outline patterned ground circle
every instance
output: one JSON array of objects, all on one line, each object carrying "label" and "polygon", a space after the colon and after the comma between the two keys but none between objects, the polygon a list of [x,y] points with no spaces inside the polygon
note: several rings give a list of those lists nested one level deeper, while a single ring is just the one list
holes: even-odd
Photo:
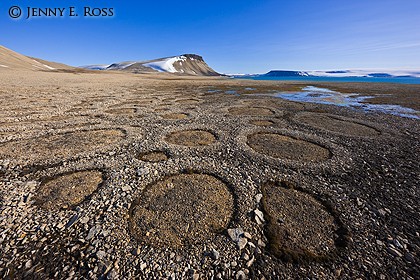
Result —
[{"label": "patterned ground circle", "polygon": [[202,242],[223,231],[227,226],[230,221],[233,214],[234,204],[234,200],[226,184],[213,176],[204,174],[179,174],[167,178],[148,187],[134,203],[131,209],[130,228],[133,235],[138,239],[152,245],[159,246],[181,247],[190,244],[194,244]]},{"label": "patterned ground circle", "polygon": [[135,114],[137,110],[138,109],[132,108],[117,108],[113,109],[109,109],[104,112],[116,115],[128,115]]},{"label": "patterned ground circle", "polygon": [[248,135],[247,144],[256,151],[262,154],[272,157],[283,159],[302,161],[320,161],[328,159],[331,155],[329,150],[316,144],[306,141],[279,134],[266,132],[261,132]]},{"label": "patterned ground circle", "polygon": [[318,201],[308,194],[291,188],[292,184],[285,182],[279,183],[269,183],[264,186],[263,191],[264,195],[262,201],[264,213],[267,220],[266,233],[269,240],[269,248],[276,256],[291,261],[296,261],[312,259],[326,259],[330,253],[334,252],[336,248],[334,237],[338,228],[333,215]]},{"label": "patterned ground circle", "polygon": [[274,115],[274,113],[271,109],[260,107],[234,107],[229,109],[229,113],[236,116],[240,115],[259,116],[270,116]]},{"label": "patterned ground circle", "polygon": [[35,199],[36,203],[42,208],[49,210],[56,210],[70,208],[77,205],[82,202],[85,198],[93,193],[103,181],[103,177],[101,171],[81,171],[62,175],[47,181],[43,182],[37,192]]},{"label": "patterned ground circle", "polygon": [[379,135],[381,133],[375,129],[365,125],[350,121],[341,120],[327,115],[306,113],[302,113],[296,117],[296,120],[317,128],[319,128],[334,132],[352,136],[366,136],[370,137]]},{"label": "patterned ground circle", "polygon": [[159,151],[152,151],[154,152],[150,152],[139,155],[139,159],[143,161],[152,162],[159,162],[168,160],[168,155],[167,157],[166,153]]},{"label": "patterned ground circle", "polygon": [[64,159],[97,149],[106,149],[122,140],[125,136],[125,133],[121,130],[114,129],[116,130],[94,130],[78,131],[43,137],[28,139],[14,142],[8,142],[0,145],[0,156],[6,158],[13,158],[22,161],[41,161],[49,159],[54,160],[60,160]]},{"label": "patterned ground circle", "polygon": [[189,146],[201,146],[208,145],[213,143],[217,140],[216,139],[215,135],[207,131],[203,130],[186,130],[182,131],[177,131],[170,134],[166,136],[165,140],[170,143],[178,145]]}]

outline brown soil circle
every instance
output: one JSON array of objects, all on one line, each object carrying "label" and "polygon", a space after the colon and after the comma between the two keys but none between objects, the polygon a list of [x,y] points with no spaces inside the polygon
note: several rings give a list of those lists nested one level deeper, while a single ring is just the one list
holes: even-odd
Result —
[{"label": "brown soil circle", "polygon": [[252,124],[258,126],[270,126],[274,124],[274,122],[270,120],[253,120],[249,122]]},{"label": "brown soil circle", "polygon": [[146,188],[139,198],[134,202],[130,212],[130,231],[138,239],[152,245],[160,247],[169,246],[175,248],[179,248],[189,244],[201,243],[211,238],[226,229],[232,217],[234,210],[234,199],[226,184],[212,175],[202,174],[179,174],[167,178]]},{"label": "brown soil circle", "polygon": [[229,113],[232,115],[236,116],[241,115],[260,116],[270,116],[274,115],[274,111],[270,109],[261,107],[234,107],[229,109]]},{"label": "brown soil circle", "polygon": [[129,104],[137,105],[141,105],[139,106],[146,105],[147,105],[154,102],[156,100],[152,98],[142,98],[138,99],[136,99],[128,100],[120,103],[124,105],[131,105]]},{"label": "brown soil circle", "polygon": [[361,124],[355,122],[342,120],[332,117],[326,115],[316,114],[301,114],[296,117],[296,120],[304,123],[316,128],[324,129],[329,131],[352,136],[364,136],[371,137],[380,135],[379,131],[371,127]]},{"label": "brown soil circle", "polygon": [[215,135],[207,131],[203,130],[185,130],[181,131],[177,131],[170,134],[165,137],[166,141],[173,144],[193,147],[196,146],[200,146],[209,145],[215,142],[217,140],[216,139]]},{"label": "brown soil circle", "polygon": [[143,107],[149,106],[154,101],[151,99],[144,99],[140,100],[130,100],[122,102],[109,106],[109,108],[113,108],[117,109],[124,108]]},{"label": "brown soil circle", "polygon": [[78,131],[61,134],[18,141],[8,142],[0,145],[0,156],[3,157],[14,158],[19,160],[40,161],[50,159],[62,160],[68,158],[97,149],[101,150],[106,149],[122,140],[125,136],[125,134],[122,130],[116,129],[111,130],[94,130]]},{"label": "brown soil circle", "polygon": [[279,134],[267,132],[259,132],[248,136],[247,143],[251,148],[260,153],[268,156],[276,158],[293,160],[305,162],[313,161],[313,162],[325,160],[330,158],[331,154],[329,150],[316,144],[306,141]]},{"label": "brown soil circle", "polygon": [[135,114],[137,110],[138,109],[132,108],[117,108],[113,109],[109,109],[105,111],[107,113],[117,115],[128,115]]},{"label": "brown soil circle", "polygon": [[194,99],[179,99],[181,100],[177,100],[174,102],[181,104],[195,104],[200,102],[200,100]]},{"label": "brown soil circle", "polygon": [[61,175],[52,179],[43,182],[37,192],[35,199],[37,205],[47,210],[55,210],[71,208],[81,203],[87,197],[93,193],[103,181],[103,174],[99,171],[94,170],[92,171],[82,171]]},{"label": "brown soil circle", "polygon": [[286,182],[281,182],[281,184],[275,183],[268,183],[264,185],[262,203],[267,223],[265,230],[269,241],[269,250],[276,256],[288,261],[319,260],[323,260],[328,259],[330,255],[336,251],[336,244],[335,237],[339,226],[334,217],[324,205],[310,195],[306,193],[293,189],[293,185]]},{"label": "brown soil circle", "polygon": [[178,100],[175,98],[166,98],[161,100],[163,102],[170,102]]},{"label": "brown soil circle", "polygon": [[163,120],[164,119],[173,120],[179,120],[188,118],[188,115],[184,113],[167,113],[169,114],[162,115]]},{"label": "brown soil circle", "polygon": [[152,162],[159,162],[168,160],[168,157],[166,153],[159,151],[153,151],[151,152],[140,154],[138,158],[143,161]]},{"label": "brown soil circle", "polygon": [[70,109],[65,112],[72,113],[81,113],[85,111],[86,109],[84,108],[78,107],[74,107]]},{"label": "brown soil circle", "polygon": [[157,113],[162,112],[166,112],[170,110],[169,108],[164,108],[158,107],[160,108],[156,108],[155,107],[154,112],[159,112]]}]

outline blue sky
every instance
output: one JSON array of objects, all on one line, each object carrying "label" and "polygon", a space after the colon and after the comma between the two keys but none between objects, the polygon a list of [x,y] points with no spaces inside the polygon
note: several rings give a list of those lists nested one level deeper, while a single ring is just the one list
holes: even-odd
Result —
[{"label": "blue sky", "polygon": [[[0,4],[0,44],[23,54],[72,65],[101,64],[131,60],[143,60],[188,53],[201,54],[212,68],[222,73],[262,73],[274,69],[311,70],[370,68],[407,69],[420,69],[420,0],[353,0],[349,1],[297,0],[290,1],[264,0],[161,1],[83,0],[28,0],[24,1],[2,0]],[[7,13],[12,5],[19,5],[23,10],[26,17],[26,7],[65,7],[74,6],[81,15],[84,6],[114,8],[115,16],[111,18],[71,18],[67,16],[60,18],[37,18],[12,20]]]}]

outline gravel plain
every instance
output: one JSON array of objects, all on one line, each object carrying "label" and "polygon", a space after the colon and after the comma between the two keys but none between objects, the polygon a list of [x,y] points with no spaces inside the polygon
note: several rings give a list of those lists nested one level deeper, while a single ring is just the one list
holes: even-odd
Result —
[{"label": "gravel plain", "polygon": [[[64,73],[4,70],[0,75],[0,226],[0,278],[5,279],[420,279],[419,150],[420,120],[329,105],[293,102],[262,95],[270,91],[296,90],[310,84],[158,75],[138,75],[122,73]],[[413,85],[380,85],[378,89],[411,93],[406,103],[403,94],[398,94],[396,104],[419,106],[420,90]],[[348,86],[372,94],[379,94],[375,84]],[[343,89],[344,85],[327,85],[323,86]],[[388,92],[387,102],[393,101]]]}]

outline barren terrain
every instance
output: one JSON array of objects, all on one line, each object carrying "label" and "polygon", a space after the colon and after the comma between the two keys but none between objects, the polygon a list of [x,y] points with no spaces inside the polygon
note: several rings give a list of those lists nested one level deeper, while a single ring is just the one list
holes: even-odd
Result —
[{"label": "barren terrain", "polygon": [[338,279],[418,279],[420,274],[419,155],[420,120],[329,105],[293,102],[258,94],[285,90],[296,91],[308,85],[377,96],[371,102],[397,104],[415,109],[420,108],[420,85],[295,83],[191,77],[162,74],[137,75],[126,73],[67,70],[53,72],[0,69],[0,278],[7,279],[134,279]]}]

